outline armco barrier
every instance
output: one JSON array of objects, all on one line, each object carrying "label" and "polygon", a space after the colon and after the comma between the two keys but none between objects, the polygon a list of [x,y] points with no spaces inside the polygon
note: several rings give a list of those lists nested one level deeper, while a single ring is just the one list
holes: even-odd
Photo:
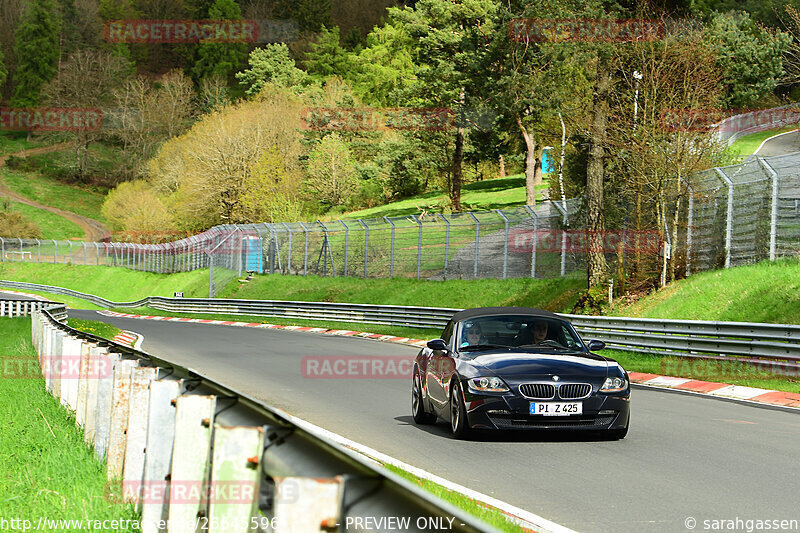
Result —
[{"label": "armco barrier", "polygon": [[495,531],[489,526],[356,453],[307,428],[299,426],[284,413],[188,369],[124,345],[70,328],[54,318],[49,308],[32,315],[32,335],[48,390],[60,399],[65,408],[75,412],[77,425],[83,426],[86,442],[100,459],[106,458],[109,483],[108,497],[113,501],[134,502],[142,511],[142,532],[162,531],[168,522],[170,532],[202,530],[231,533],[258,530],[281,532],[331,531],[355,520],[390,516],[408,518],[405,531],[427,531],[431,523],[447,524],[448,530],[466,532]]},{"label": "armco barrier", "polygon": [[[800,371],[800,325],[614,317],[563,314],[573,323],[583,337],[602,340],[612,348],[648,353],[705,359],[721,359],[738,361],[792,371]],[[105,307],[137,307],[146,306],[169,312],[265,316],[309,320],[337,321],[419,327],[437,329],[443,328],[451,316],[461,309],[318,302],[221,299],[198,299],[151,297],[128,303],[115,303],[96,296],[61,288],[17,282],[0,281],[0,287],[45,291],[81,298]]]}]

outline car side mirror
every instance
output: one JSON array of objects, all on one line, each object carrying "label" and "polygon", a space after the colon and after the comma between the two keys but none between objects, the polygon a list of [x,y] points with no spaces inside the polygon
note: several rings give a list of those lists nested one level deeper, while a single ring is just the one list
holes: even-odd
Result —
[{"label": "car side mirror", "polygon": [[598,340],[593,340],[589,341],[588,346],[589,351],[598,351],[604,349],[606,346],[605,342]]},{"label": "car side mirror", "polygon": [[427,342],[426,344],[429,349],[436,351],[447,351],[447,345],[443,339],[435,339]]}]

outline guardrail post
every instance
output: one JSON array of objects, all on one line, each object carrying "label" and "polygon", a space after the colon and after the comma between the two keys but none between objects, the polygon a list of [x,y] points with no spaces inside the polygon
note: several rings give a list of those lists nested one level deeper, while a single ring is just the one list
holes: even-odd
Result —
[{"label": "guardrail post", "polygon": [[109,481],[121,478],[123,471],[125,449],[127,441],[126,434],[130,405],[131,380],[134,367],[138,367],[138,360],[122,360],[114,366],[114,376],[107,459],[107,477]]},{"label": "guardrail post", "polygon": [[80,343],[80,350],[79,371],[77,393],[77,401],[75,410],[76,424],[78,427],[85,428],[88,398],[88,388],[90,377],[90,371],[91,349],[92,344],[85,340]]},{"label": "guardrail post", "polygon": [[441,213],[437,215],[444,221],[445,225],[445,249],[444,258],[443,279],[446,280],[447,278],[448,265],[449,255],[449,248],[450,226],[450,221]]},{"label": "guardrail post", "polygon": [[525,205],[524,207],[533,220],[534,227],[532,236],[531,241],[532,245],[531,262],[531,278],[535,280],[536,274],[536,261],[538,238],[538,216],[533,209],[529,205]]},{"label": "guardrail post", "polygon": [[98,380],[98,386],[96,410],[96,425],[94,445],[95,457],[100,460],[104,459],[107,454],[108,450],[111,426],[111,416],[113,403],[114,389],[114,375],[117,366],[120,362],[120,355],[116,353],[108,353],[109,365],[104,373],[102,378]]},{"label": "guardrail post", "polygon": [[385,222],[389,224],[391,228],[390,253],[390,278],[394,277],[394,270],[395,248],[395,225],[388,217],[384,216],[383,218]]},{"label": "guardrail post", "polygon": [[[169,485],[167,478],[170,472],[175,430],[176,401],[180,393],[181,383],[175,380],[163,379],[153,381],[150,385],[145,459],[142,480],[143,488],[149,491],[149,497],[142,500],[142,533],[156,533],[162,531],[158,527],[158,522],[166,519],[165,507],[168,501]],[[151,488],[156,489],[164,488],[164,490],[148,490]]]},{"label": "guardrail post", "polygon": [[[264,447],[264,430],[259,427],[224,427],[215,423],[211,481],[212,493],[223,494],[238,494],[237,498],[231,496],[211,498],[209,509],[210,532],[226,533],[236,531],[250,531],[250,518],[258,513],[258,502],[260,490],[261,464]],[[230,491],[217,490],[230,486]]]},{"label": "guardrail post", "polygon": [[123,500],[139,504],[141,499],[142,489],[141,482],[143,478],[149,407],[149,387],[151,383],[157,376],[158,368],[150,367],[140,367],[133,370],[131,385],[129,415],[126,436],[127,440],[125,452],[123,475]]},{"label": "guardrail post", "polygon": [[422,222],[416,215],[412,215],[413,220],[417,223],[419,228],[418,231],[417,261],[417,271],[416,275],[417,279],[420,279],[421,263],[422,236]]},{"label": "guardrail post", "polygon": [[496,209],[495,212],[503,219],[504,223],[505,233],[504,246],[503,269],[503,279],[507,279],[508,264],[509,232],[509,222],[508,218],[504,215],[500,209]]},{"label": "guardrail post", "polygon": [[366,280],[367,274],[368,259],[369,237],[369,228],[367,224],[361,219],[356,219],[362,226],[365,230],[364,258],[363,276]]},{"label": "guardrail post", "polygon": [[329,479],[321,479],[297,477],[285,477],[276,480],[275,516],[276,526],[275,533],[290,533],[296,531],[320,531],[320,524],[332,526],[340,521],[343,486],[341,477]]},{"label": "guardrail post", "polygon": [[176,404],[175,435],[172,457],[170,496],[168,515],[169,523],[191,525],[185,529],[181,528],[175,530],[193,531],[195,522],[201,507],[201,501],[187,498],[187,494],[198,494],[202,491],[198,490],[207,478],[207,472],[210,456],[210,449],[216,402],[215,396],[190,395],[177,397]]},{"label": "guardrail post", "polygon": [[475,222],[476,226],[475,235],[474,265],[474,270],[473,277],[476,278],[478,277],[479,246],[480,228],[480,222],[471,210],[468,214]]},{"label": "guardrail post", "polygon": [[757,157],[757,160],[770,176],[772,188],[771,192],[770,225],[770,234],[769,257],[770,261],[776,260],[777,242],[777,232],[778,210],[779,178],[776,171],[772,167],[763,157]]},{"label": "guardrail post", "polygon": [[348,265],[349,243],[349,228],[343,221],[339,220],[337,221],[344,227],[345,233],[345,238],[344,261],[344,276],[349,276]]},{"label": "guardrail post", "polygon": [[727,186],[728,190],[726,218],[725,256],[725,269],[730,268],[731,264],[731,253],[732,243],[734,200],[734,185],[732,181],[724,172],[721,168],[715,167],[716,172]]},{"label": "guardrail post", "polygon": [[89,366],[87,372],[86,403],[84,417],[84,439],[87,445],[94,446],[96,431],[97,426],[99,382],[106,373],[110,372],[112,360],[107,357],[108,352],[107,349],[94,345],[91,345],[89,353]]}]

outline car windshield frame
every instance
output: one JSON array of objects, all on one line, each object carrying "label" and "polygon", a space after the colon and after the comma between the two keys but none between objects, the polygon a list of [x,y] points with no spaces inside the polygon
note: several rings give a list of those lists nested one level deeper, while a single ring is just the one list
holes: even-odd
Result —
[{"label": "car windshield frame", "polygon": [[[471,317],[458,322],[451,340],[455,349],[460,352],[469,352],[504,349],[514,350],[534,347],[540,350],[555,353],[583,353],[588,352],[588,348],[572,324],[568,320],[558,317],[512,313],[507,314],[495,314]],[[528,333],[522,332],[531,326],[540,322],[546,323],[548,332],[544,341],[550,340],[561,345],[559,347],[551,345],[555,343],[539,344],[531,341],[514,344],[514,340],[518,339],[520,335],[532,335],[532,331]],[[472,330],[477,325],[481,335],[476,342],[466,344],[466,329]],[[510,328],[508,324],[519,325],[518,329]],[[475,345],[487,345],[484,349],[480,349]],[[552,337],[560,337],[566,344]],[[566,330],[558,333],[557,328]],[[470,346],[476,346],[473,350]]]}]

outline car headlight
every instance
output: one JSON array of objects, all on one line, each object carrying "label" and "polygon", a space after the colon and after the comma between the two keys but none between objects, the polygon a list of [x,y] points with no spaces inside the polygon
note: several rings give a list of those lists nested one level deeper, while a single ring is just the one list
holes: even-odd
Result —
[{"label": "car headlight", "polygon": [[469,389],[474,392],[508,392],[509,390],[508,386],[503,381],[503,380],[497,377],[481,377],[479,378],[474,378],[469,380]]},{"label": "car headlight", "polygon": [[628,379],[621,377],[608,377],[600,389],[601,392],[620,392],[626,390],[628,387]]}]

